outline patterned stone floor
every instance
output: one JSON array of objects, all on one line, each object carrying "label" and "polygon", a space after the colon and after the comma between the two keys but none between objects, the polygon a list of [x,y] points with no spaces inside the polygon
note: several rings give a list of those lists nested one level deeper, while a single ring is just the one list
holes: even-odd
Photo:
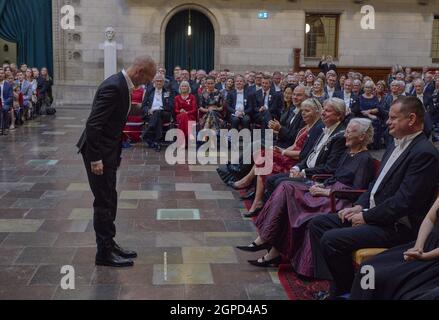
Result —
[{"label": "patterned stone floor", "polygon": [[[75,146],[89,110],[60,109],[55,117],[42,117],[0,139],[0,299],[283,299],[287,298],[277,277],[277,270],[258,269],[247,264],[246,260],[258,257],[262,253],[252,254],[239,252],[233,246],[250,243],[256,233],[251,221],[241,216],[243,206],[236,192],[232,192],[221,182],[212,166],[168,165],[164,160],[164,149],[160,154],[138,145],[124,151],[122,166],[118,173],[119,207],[117,221],[117,240],[121,245],[138,250],[139,256],[133,268],[117,269],[94,266],[95,248],[91,206],[92,200],[81,158],[77,155]],[[63,265],[72,265],[75,270],[75,290],[63,290],[60,285]]]}]

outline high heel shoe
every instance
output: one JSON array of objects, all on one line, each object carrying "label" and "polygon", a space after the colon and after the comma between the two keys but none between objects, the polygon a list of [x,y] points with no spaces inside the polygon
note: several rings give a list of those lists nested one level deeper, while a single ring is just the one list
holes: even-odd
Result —
[{"label": "high heel shoe", "polygon": [[260,207],[258,208],[253,211],[249,211],[248,213],[244,213],[243,216],[247,218],[249,218],[257,216],[259,214],[263,207]]},{"label": "high heel shoe", "polygon": [[265,257],[260,258],[263,260],[260,263],[259,260],[248,260],[248,264],[249,263],[252,265],[259,267],[278,267],[281,261],[281,257],[280,255],[270,260],[265,260]]},{"label": "high heel shoe", "polygon": [[251,245],[247,246],[238,246],[235,248],[242,250],[242,251],[255,252],[263,250],[267,250],[267,251],[271,249],[271,247],[269,244],[265,243],[258,245],[254,242],[252,242]]},{"label": "high heel shoe", "polygon": [[231,180],[229,181],[228,181],[227,185],[232,188],[236,190],[240,190],[247,189],[247,187],[236,187],[235,182]]}]

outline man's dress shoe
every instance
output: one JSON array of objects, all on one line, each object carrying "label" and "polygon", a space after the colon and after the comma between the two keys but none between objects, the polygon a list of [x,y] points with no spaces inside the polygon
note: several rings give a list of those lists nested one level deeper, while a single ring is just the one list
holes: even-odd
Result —
[{"label": "man's dress shoe", "polygon": [[134,263],[131,259],[127,259],[122,257],[118,255],[113,251],[109,251],[109,252],[102,254],[97,254],[96,257],[95,264],[98,266],[122,267],[129,267],[134,265]]},{"label": "man's dress shoe", "polygon": [[115,244],[113,248],[113,252],[120,256],[124,258],[130,259],[137,258],[137,254],[135,251],[131,250],[125,249],[121,247],[117,244]]}]

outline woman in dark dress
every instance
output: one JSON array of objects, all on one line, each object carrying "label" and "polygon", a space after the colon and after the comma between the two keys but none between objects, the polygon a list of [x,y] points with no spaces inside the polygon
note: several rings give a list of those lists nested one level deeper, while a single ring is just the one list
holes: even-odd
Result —
[{"label": "woman in dark dress", "polygon": [[381,112],[379,107],[380,103],[377,97],[374,92],[375,90],[375,84],[370,80],[365,82],[364,87],[364,93],[359,96],[359,105],[361,114],[357,114],[356,116],[362,116],[367,118],[372,121],[375,132],[373,142],[373,149],[378,150],[381,146],[381,121],[380,116]]},{"label": "woman in dark dress", "polygon": [[390,300],[439,299],[439,199],[438,197],[432,207],[424,219],[419,231],[418,236],[416,241],[390,249],[368,260],[360,267],[360,271],[363,265],[373,266],[375,283],[374,289],[362,289],[361,285],[361,281],[364,274],[358,273],[355,278],[351,292],[351,299],[357,300],[362,299]]},{"label": "woman in dark dress", "polygon": [[[355,118],[350,121],[345,133],[347,152],[341,158],[338,168],[333,177],[327,180],[322,184],[316,184],[311,181],[284,181],[278,186],[265,205],[255,222],[259,232],[258,238],[248,246],[241,246],[237,248],[246,251],[257,251],[269,248],[268,254],[257,260],[248,260],[251,264],[262,267],[275,266],[279,264],[282,254],[291,260],[297,272],[306,276],[313,276],[313,270],[311,248],[307,228],[307,222],[318,215],[331,213],[330,192],[336,190],[354,188],[366,188],[374,177],[373,160],[366,148],[373,136],[373,129],[370,120]],[[344,200],[337,200],[336,207],[338,211],[349,204]]]}]

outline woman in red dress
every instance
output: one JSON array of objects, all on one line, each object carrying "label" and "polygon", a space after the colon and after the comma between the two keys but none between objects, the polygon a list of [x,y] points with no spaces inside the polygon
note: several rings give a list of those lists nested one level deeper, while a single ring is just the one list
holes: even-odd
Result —
[{"label": "woman in red dress", "polygon": [[[286,173],[290,172],[290,170],[299,160],[300,153],[304,144],[308,137],[309,130],[319,123],[322,107],[316,99],[306,99],[301,105],[300,110],[303,119],[306,125],[299,132],[293,145],[285,149],[277,147],[267,150],[261,152],[261,156],[265,159],[268,157],[273,157],[273,162],[272,171],[270,174]],[[261,210],[264,204],[263,198],[266,175],[257,175],[257,181],[256,185],[255,198],[251,207],[249,210],[249,214],[255,214]],[[260,163],[256,156],[255,161],[256,165],[251,170],[248,175],[233,184],[233,187],[237,189],[241,189],[249,186],[255,177],[255,168],[260,167],[264,167],[264,163]]]},{"label": "woman in red dress", "polygon": [[190,84],[186,81],[182,81],[179,88],[180,95],[176,96],[174,100],[174,111],[176,118],[176,122],[179,129],[183,131],[185,139],[185,145],[187,146],[189,131],[189,121],[197,122],[197,102],[195,96],[190,93]]}]

